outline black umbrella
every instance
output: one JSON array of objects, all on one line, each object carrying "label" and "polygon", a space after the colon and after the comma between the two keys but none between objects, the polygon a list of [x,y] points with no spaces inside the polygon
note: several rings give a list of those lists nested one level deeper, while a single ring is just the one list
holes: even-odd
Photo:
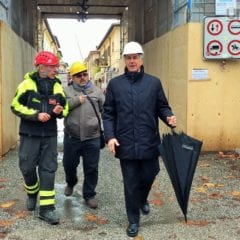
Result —
[{"label": "black umbrella", "polygon": [[160,147],[160,153],[174,189],[175,194],[180,207],[184,215],[186,223],[187,221],[187,212],[189,196],[194,174],[199,156],[201,152],[202,142],[189,136],[182,132],[177,134],[173,129],[171,135],[170,133],[163,135],[162,140]]}]

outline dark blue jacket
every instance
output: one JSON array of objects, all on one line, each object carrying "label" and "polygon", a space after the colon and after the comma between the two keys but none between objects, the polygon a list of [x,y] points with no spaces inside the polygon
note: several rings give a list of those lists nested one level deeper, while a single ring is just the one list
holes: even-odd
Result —
[{"label": "dark blue jacket", "polygon": [[159,156],[158,147],[160,143],[159,124],[158,117],[166,123],[166,117],[173,115],[170,107],[164,93],[160,80],[155,77],[145,73],[142,66],[141,72],[132,74],[126,71],[123,75],[111,79],[107,88],[105,102],[103,108],[103,119],[104,133],[107,141],[112,138],[115,138],[119,141],[120,145],[116,150],[116,157],[120,159],[151,159]]}]

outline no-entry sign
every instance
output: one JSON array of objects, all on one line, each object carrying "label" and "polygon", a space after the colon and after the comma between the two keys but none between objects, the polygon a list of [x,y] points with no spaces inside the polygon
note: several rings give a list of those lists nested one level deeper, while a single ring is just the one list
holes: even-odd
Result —
[{"label": "no-entry sign", "polygon": [[205,17],[203,21],[204,30],[203,43],[204,41],[203,48],[203,55],[204,59],[240,59],[240,18],[220,17]]}]

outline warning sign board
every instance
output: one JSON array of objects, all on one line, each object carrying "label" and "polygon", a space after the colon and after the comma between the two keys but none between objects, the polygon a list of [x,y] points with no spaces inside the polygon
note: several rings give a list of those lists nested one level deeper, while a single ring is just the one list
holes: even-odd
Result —
[{"label": "warning sign board", "polygon": [[204,28],[203,45],[203,55],[204,59],[240,59],[240,18],[220,17],[205,17],[203,21]]}]

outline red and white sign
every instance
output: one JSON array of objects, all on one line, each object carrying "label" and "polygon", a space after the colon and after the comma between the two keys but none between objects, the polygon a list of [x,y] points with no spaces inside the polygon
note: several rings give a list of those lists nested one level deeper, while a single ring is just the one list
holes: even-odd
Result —
[{"label": "red and white sign", "polygon": [[209,55],[213,56],[217,56],[221,55],[223,48],[223,46],[221,42],[217,40],[213,40],[209,42],[207,46],[207,53],[209,57]]},{"label": "red and white sign", "polygon": [[217,19],[215,19],[211,20],[209,23],[208,21],[207,30],[210,35],[218,35],[222,32],[223,28],[223,26],[222,22]]},{"label": "red and white sign", "polygon": [[223,16],[221,17],[205,17],[203,21],[204,29],[204,34],[203,55],[204,59],[240,59],[240,18],[231,18]]},{"label": "red and white sign", "polygon": [[228,45],[228,49],[229,53],[231,53],[233,55],[238,56],[238,54],[240,58],[240,40],[232,40]]},{"label": "red and white sign", "polygon": [[240,20],[238,19],[234,19],[236,20],[231,20],[228,25],[228,29],[229,33],[233,34],[234,35],[239,35],[240,33]]}]

